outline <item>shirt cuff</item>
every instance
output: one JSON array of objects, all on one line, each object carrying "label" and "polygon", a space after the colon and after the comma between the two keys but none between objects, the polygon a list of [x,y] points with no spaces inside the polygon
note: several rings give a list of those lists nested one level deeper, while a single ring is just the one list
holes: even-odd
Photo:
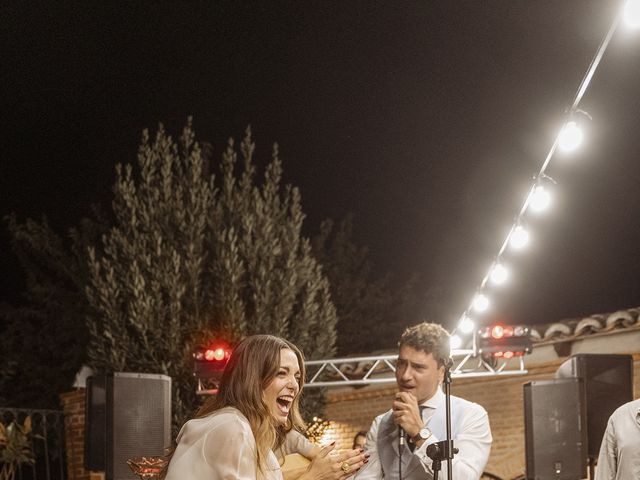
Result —
[{"label": "shirt cuff", "polygon": [[413,453],[415,455],[420,459],[423,464],[431,465],[431,460],[428,456],[426,452],[429,445],[439,442],[439,440],[433,433],[428,439],[423,442],[421,446],[416,448]]}]

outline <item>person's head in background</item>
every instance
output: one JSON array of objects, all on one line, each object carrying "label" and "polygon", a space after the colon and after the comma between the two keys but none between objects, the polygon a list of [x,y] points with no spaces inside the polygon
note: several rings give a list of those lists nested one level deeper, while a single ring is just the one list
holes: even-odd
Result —
[{"label": "person's head in background", "polygon": [[360,431],[355,434],[353,441],[353,445],[352,448],[355,449],[364,449],[366,441],[366,432],[364,431]]}]

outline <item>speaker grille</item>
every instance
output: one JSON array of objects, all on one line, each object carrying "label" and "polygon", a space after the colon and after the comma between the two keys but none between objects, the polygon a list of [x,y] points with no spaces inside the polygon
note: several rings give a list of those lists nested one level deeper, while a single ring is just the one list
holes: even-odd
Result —
[{"label": "speaker grille", "polygon": [[161,456],[170,444],[171,422],[171,378],[163,375],[130,373],[115,373],[107,379],[107,402],[106,479],[111,480],[135,480],[139,478],[131,471],[126,462],[130,458],[142,456]]},{"label": "speaker grille", "polygon": [[586,441],[584,399],[584,385],[579,378],[556,380],[534,381],[524,384],[525,435],[526,464],[527,480],[578,480],[586,477]]}]

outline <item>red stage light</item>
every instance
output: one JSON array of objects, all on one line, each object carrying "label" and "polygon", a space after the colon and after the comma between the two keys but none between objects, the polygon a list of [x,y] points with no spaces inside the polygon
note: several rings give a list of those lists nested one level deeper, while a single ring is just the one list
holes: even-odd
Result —
[{"label": "red stage light", "polygon": [[491,334],[492,338],[496,339],[500,339],[503,338],[504,334],[504,327],[501,325],[495,325],[491,330]]},{"label": "red stage light", "polygon": [[[221,378],[227,363],[232,353],[232,350],[227,343],[219,341],[214,341],[206,347],[202,346],[197,347],[193,354],[194,362],[194,367],[193,372],[196,378],[200,381],[207,382],[208,385],[217,385]],[[206,388],[211,391],[218,387]]]},{"label": "red stage light", "polygon": [[514,357],[522,356],[531,351],[532,347],[529,327],[518,325],[514,326],[500,323],[478,329],[478,351],[485,357],[490,357],[508,360]]},{"label": "red stage light", "polygon": [[205,360],[210,361],[219,361],[224,360],[227,355],[227,354],[224,348],[218,347],[219,348],[211,349],[207,349],[204,354],[204,356]]}]

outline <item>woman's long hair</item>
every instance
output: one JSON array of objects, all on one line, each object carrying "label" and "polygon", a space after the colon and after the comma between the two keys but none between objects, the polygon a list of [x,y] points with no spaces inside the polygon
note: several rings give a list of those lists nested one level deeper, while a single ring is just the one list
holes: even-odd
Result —
[{"label": "woman's long hair", "polygon": [[[287,433],[294,428],[302,429],[303,423],[299,410],[299,400],[305,378],[304,358],[302,352],[291,342],[272,335],[254,335],[244,339],[235,347],[224,370],[217,394],[209,398],[198,411],[195,418],[203,418],[215,411],[225,407],[233,407],[239,410],[248,420],[256,441],[257,451],[257,467],[260,472],[266,472],[266,459],[270,449],[276,451],[282,448]],[[284,425],[277,424],[263,398],[263,391],[276,376],[280,367],[280,355],[282,349],[290,349],[295,353],[300,369],[300,390],[293,402],[287,420]]]}]

